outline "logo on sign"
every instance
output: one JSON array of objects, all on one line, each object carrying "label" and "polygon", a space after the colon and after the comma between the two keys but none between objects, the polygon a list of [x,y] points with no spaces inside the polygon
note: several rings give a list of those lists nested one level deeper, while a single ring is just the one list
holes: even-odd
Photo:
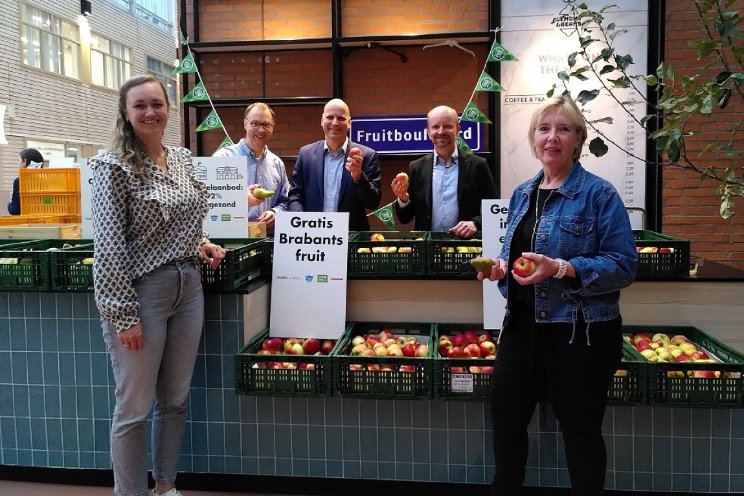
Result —
[{"label": "logo on sign", "polygon": [[468,119],[474,120],[478,118],[479,117],[479,113],[477,109],[471,108],[466,110],[465,115]]},{"label": "logo on sign", "polygon": [[502,60],[505,55],[505,51],[502,47],[498,46],[500,47],[495,47],[491,52],[491,58],[497,61],[498,61]]},{"label": "logo on sign", "polygon": [[317,282],[322,283],[327,283],[328,281],[328,276],[326,275],[318,275],[317,278]]},{"label": "logo on sign", "polygon": [[393,220],[393,214],[387,209],[380,211],[379,214],[379,219],[383,222],[388,222],[392,220]]},{"label": "logo on sign", "polygon": [[306,282],[312,282],[313,280],[313,276],[311,275],[306,275],[305,278]]}]

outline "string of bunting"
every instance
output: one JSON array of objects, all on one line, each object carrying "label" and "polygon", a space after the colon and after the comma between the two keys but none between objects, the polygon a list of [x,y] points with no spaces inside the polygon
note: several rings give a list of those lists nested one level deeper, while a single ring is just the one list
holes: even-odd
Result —
[{"label": "string of bunting", "polygon": [[220,118],[204,84],[187,39],[181,31],[180,35],[182,47],[186,49],[188,53],[179,63],[177,67],[173,70],[173,75],[195,73],[199,81],[181,100],[181,102],[189,102],[208,101],[212,110],[203,121],[198,126],[195,131],[199,132],[222,128],[226,136],[219,145],[217,149],[220,149],[232,145],[233,142]]}]

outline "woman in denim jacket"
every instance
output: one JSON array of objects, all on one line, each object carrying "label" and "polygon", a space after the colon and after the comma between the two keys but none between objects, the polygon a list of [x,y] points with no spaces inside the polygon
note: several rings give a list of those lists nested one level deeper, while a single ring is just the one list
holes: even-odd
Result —
[{"label": "woman in denim jacket", "polygon": [[[520,494],[528,453],[527,429],[538,401],[549,400],[561,428],[573,494],[595,496],[603,492],[606,468],[606,450],[601,430],[609,385],[622,357],[621,317],[619,311],[620,290],[634,282],[637,260],[634,239],[627,212],[617,191],[609,182],[585,170],[578,161],[588,133],[582,115],[573,101],[563,96],[551,98],[532,115],[528,137],[534,154],[542,163],[542,170],[534,177],[516,188],[510,202],[507,230],[502,251],[490,274],[479,273],[479,279],[499,280],[499,287],[507,300],[507,308],[492,380],[491,400],[495,458],[495,473],[492,486],[493,496]],[[520,276],[508,270],[521,255],[533,263],[536,270],[530,275]]]}]

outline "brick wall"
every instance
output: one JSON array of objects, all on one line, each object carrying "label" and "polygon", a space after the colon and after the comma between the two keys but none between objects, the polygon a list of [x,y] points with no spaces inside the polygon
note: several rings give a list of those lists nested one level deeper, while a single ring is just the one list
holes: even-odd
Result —
[{"label": "brick wall", "polygon": [[[662,219],[664,232],[690,240],[692,251],[700,254],[705,258],[744,268],[744,205],[744,201],[738,201],[738,215],[731,220],[723,220],[719,214],[719,201],[716,195],[716,183],[710,180],[700,181],[698,174],[667,167],[663,170],[663,182]],[[697,19],[697,14],[691,1],[665,3],[667,8],[665,61],[674,65],[677,76],[697,74],[699,64],[696,51],[688,47],[691,41],[704,39],[705,34]],[[716,110],[710,118],[696,118],[692,123],[693,136],[687,139],[687,152],[695,158],[711,143],[718,139],[724,141],[728,138],[735,122],[741,119],[744,109],[741,98],[732,97],[726,111]],[[707,152],[697,163],[707,166],[726,164],[724,158]],[[738,141],[739,150],[744,148],[744,138]],[[710,73],[715,74],[721,70],[716,66]]]}]

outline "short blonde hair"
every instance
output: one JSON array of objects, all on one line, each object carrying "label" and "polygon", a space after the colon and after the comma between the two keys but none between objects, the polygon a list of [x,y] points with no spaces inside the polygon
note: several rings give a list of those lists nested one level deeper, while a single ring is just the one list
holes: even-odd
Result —
[{"label": "short blonde hair", "polygon": [[247,119],[248,115],[253,108],[259,108],[264,110],[270,113],[272,120],[275,124],[275,114],[273,110],[269,105],[263,102],[254,102],[246,107],[244,114],[244,119]]},{"label": "short blonde hair", "polygon": [[573,151],[573,160],[576,161],[580,157],[583,146],[587,138],[587,127],[582,112],[571,98],[564,96],[553,96],[538,108],[532,115],[528,132],[528,138],[533,155],[538,158],[535,151],[535,138],[534,136],[537,126],[548,113],[554,110],[561,110],[565,112],[578,135],[579,140],[577,148]]}]

